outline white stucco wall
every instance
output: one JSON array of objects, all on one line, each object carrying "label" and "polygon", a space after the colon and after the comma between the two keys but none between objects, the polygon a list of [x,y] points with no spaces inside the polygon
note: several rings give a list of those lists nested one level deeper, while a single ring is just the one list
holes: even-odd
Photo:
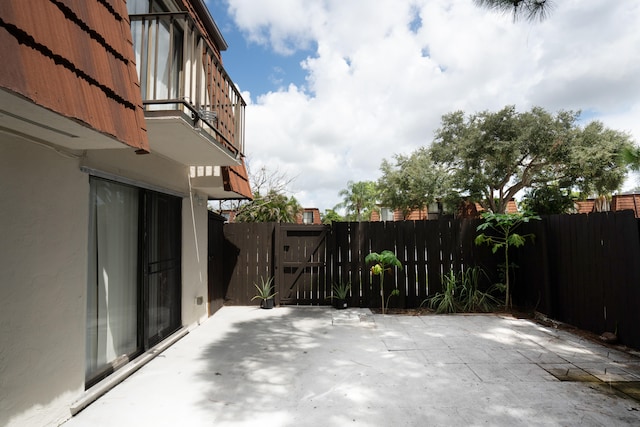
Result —
[{"label": "white stucco wall", "polygon": [[[207,319],[207,237],[208,219],[206,197],[203,193],[192,199],[187,167],[154,155],[138,156],[131,150],[96,150],[87,152],[82,158],[76,158],[41,145],[0,133],[0,278],[0,426],[55,425],[70,416],[69,408],[84,392],[87,265],[89,198],[89,175],[79,168],[84,166],[183,195],[182,216],[182,325],[192,327]],[[202,297],[202,304],[196,304],[196,297]]]},{"label": "white stucco wall", "polygon": [[68,406],[84,389],[85,303],[87,260],[88,198],[89,188],[87,175],[80,172],[77,159],[66,157],[50,149],[34,143],[0,134],[0,301],[0,425],[35,426],[47,425],[69,416]]},{"label": "white stucco wall", "polygon": [[[183,219],[182,246],[182,273],[183,281],[182,304],[182,313],[183,325],[190,326],[200,323],[207,318],[207,309],[208,291],[207,287],[208,225],[207,200],[206,196],[195,193],[195,197],[183,199],[183,208],[182,215]],[[196,297],[202,297],[202,304],[196,304]]]}]

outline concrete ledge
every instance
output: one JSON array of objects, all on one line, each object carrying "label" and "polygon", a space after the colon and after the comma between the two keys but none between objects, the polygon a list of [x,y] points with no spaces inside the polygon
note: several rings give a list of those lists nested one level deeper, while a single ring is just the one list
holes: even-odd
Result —
[{"label": "concrete ledge", "polygon": [[77,400],[71,405],[70,410],[72,416],[74,416],[127,378],[152,360],[172,345],[189,333],[188,328],[184,327],[179,330],[129,363],[89,389]]}]

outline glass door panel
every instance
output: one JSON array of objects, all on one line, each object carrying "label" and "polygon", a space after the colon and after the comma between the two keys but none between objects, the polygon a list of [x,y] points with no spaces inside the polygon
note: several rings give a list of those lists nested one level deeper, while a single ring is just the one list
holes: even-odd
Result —
[{"label": "glass door panel", "polygon": [[147,192],[145,196],[146,221],[145,282],[146,335],[148,346],[152,346],[176,330],[181,326],[181,295],[180,291],[181,277],[181,199],[157,193]]},{"label": "glass door panel", "polygon": [[90,205],[89,258],[87,300],[86,356],[85,375],[88,382],[109,374],[120,364],[139,350],[138,329],[138,216],[139,194],[136,188],[98,179],[92,178],[90,184]]}]

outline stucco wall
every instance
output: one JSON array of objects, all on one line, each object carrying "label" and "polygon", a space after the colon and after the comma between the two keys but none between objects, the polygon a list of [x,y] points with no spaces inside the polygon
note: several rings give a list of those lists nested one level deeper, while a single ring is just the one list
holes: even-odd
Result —
[{"label": "stucco wall", "polygon": [[[182,313],[183,325],[190,326],[204,321],[207,317],[207,258],[208,250],[207,246],[208,240],[207,236],[208,224],[207,201],[205,196],[197,194],[195,197],[183,199],[183,231],[182,235],[183,241],[182,273],[183,281],[182,304]],[[196,297],[202,297],[202,304],[196,304]]]},{"label": "stucco wall", "polygon": [[[183,194],[182,221],[182,325],[190,327],[207,319],[207,211],[206,196],[201,194],[192,199],[186,167],[154,155],[137,156],[132,150],[93,150],[80,159],[38,144],[0,134],[0,226],[1,233],[0,258],[0,425],[54,425],[70,416],[69,406],[84,393],[84,384],[87,264],[89,197],[89,175],[80,170],[81,165]],[[196,298],[202,296],[203,304],[196,304]]]},{"label": "stucco wall", "polygon": [[80,172],[77,159],[64,156],[49,148],[0,134],[0,224],[1,230],[0,261],[0,425],[44,425],[69,416],[68,406],[84,389],[85,302],[87,259],[88,199],[89,189],[87,175]]}]

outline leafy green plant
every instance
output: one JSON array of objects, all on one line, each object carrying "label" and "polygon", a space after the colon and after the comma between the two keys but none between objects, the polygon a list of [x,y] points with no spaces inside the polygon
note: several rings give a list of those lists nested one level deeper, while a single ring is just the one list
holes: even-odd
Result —
[{"label": "leafy green plant", "polygon": [[256,295],[250,300],[260,299],[265,301],[274,297],[278,292],[273,292],[274,288],[273,281],[273,276],[266,280],[261,276],[261,281],[260,285],[254,284],[257,290]]},{"label": "leafy green plant", "polygon": [[425,300],[421,305],[427,304],[439,314],[444,313],[467,312],[487,312],[493,310],[499,301],[491,294],[497,289],[493,287],[486,292],[480,291],[479,286],[481,277],[487,277],[485,272],[481,268],[477,267],[466,268],[464,272],[457,274],[453,271],[449,271],[446,275],[442,276],[443,292],[438,292],[432,297]]},{"label": "leafy green plant", "polygon": [[493,310],[500,303],[492,294],[497,288],[495,285],[486,292],[480,291],[479,286],[482,277],[488,278],[485,271],[479,266],[468,268],[461,275],[459,297],[461,307],[464,312],[488,312]]},{"label": "leafy green plant", "polygon": [[396,288],[391,292],[387,298],[386,303],[386,307],[390,306],[389,305],[389,301],[392,296],[399,296],[400,294],[400,293],[399,289]]},{"label": "leafy green plant", "polygon": [[339,300],[343,300],[347,299],[349,291],[351,290],[351,284],[349,283],[344,283],[340,282],[340,283],[333,284],[332,288],[333,292],[333,294],[332,298],[335,298]]},{"label": "leafy green plant", "polygon": [[430,308],[435,309],[436,313],[440,314],[445,313],[454,313],[458,311],[459,304],[456,298],[456,289],[458,286],[458,281],[455,272],[451,271],[445,275],[443,275],[441,279],[443,287],[443,292],[436,293],[433,297],[427,299],[422,303],[428,302]]},{"label": "leafy green plant", "polygon": [[[505,260],[503,264],[505,276],[505,308],[512,308],[512,303],[510,281],[510,272],[509,249],[512,247],[520,247],[524,245],[527,239],[534,241],[536,236],[532,233],[522,235],[514,232],[519,226],[532,220],[540,220],[540,217],[527,212],[521,213],[499,214],[487,212],[481,215],[484,222],[477,227],[477,231],[483,231],[475,239],[475,244],[480,245],[485,244],[490,245],[494,254],[500,250],[504,251]],[[486,234],[491,231],[492,233]]]},{"label": "leafy green plant", "polygon": [[[402,265],[393,251],[385,250],[380,253],[372,252],[365,257],[365,263],[375,263],[371,268],[371,274],[380,276],[380,290],[382,310],[382,314],[385,314],[384,283],[384,273],[392,270],[392,267],[396,267],[402,270]],[[395,289],[390,296],[399,294],[399,290]]]}]

